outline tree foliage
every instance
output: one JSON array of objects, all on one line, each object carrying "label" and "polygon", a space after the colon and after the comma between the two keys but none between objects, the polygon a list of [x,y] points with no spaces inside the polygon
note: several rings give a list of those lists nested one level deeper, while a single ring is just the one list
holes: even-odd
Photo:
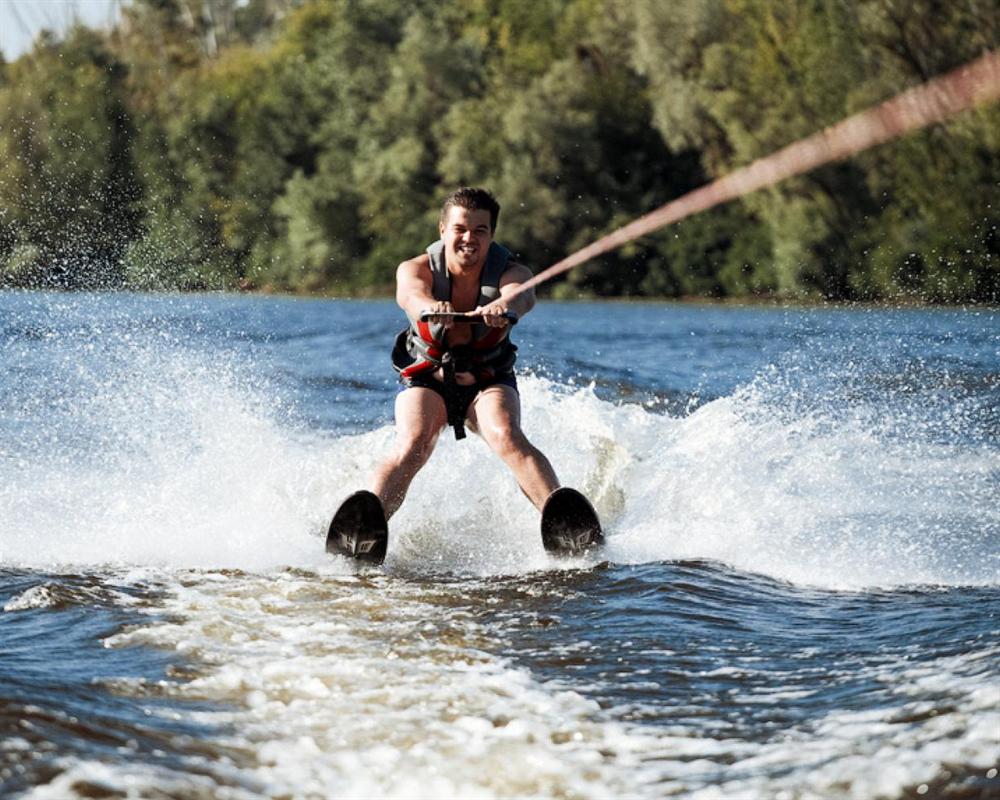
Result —
[{"label": "tree foliage", "polygon": [[[853,0],[414,0],[131,0],[118,27],[106,34],[76,27],[62,41],[43,34],[31,52],[0,67],[0,285],[164,289],[255,287],[282,291],[385,292],[399,260],[420,252],[433,237],[442,197],[459,184],[488,185],[502,201],[500,239],[538,269],[685,192],[1000,45],[1000,20],[993,0]],[[573,271],[553,289],[563,296],[764,296],[1000,302],[1000,111],[993,105],[669,227]]]}]

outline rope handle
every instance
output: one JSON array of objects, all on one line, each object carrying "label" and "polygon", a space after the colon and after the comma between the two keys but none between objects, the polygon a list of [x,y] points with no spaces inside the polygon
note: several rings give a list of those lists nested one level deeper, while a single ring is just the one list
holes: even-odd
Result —
[{"label": "rope handle", "polygon": [[[482,315],[475,315],[463,312],[433,312],[425,310],[420,313],[419,321],[424,322],[439,322],[450,321],[460,323],[476,323],[482,321]],[[498,315],[507,320],[510,325],[516,324],[519,318],[517,314],[511,311],[508,311]]]}]

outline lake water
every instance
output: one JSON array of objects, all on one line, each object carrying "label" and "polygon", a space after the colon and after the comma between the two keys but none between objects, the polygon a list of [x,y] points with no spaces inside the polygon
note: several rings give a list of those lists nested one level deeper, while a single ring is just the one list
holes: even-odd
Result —
[{"label": "lake water", "polygon": [[1000,312],[987,310],[793,309],[542,303],[516,328],[525,429],[567,483],[588,493],[605,522],[608,546],[594,558],[560,563],[543,553],[535,512],[482,441],[445,436],[392,524],[386,565],[363,569],[322,552],[325,526],[341,498],[360,486],[392,442],[389,349],[403,318],[393,303],[255,297],[0,293],[0,797],[287,798],[883,798],[1000,797]]}]

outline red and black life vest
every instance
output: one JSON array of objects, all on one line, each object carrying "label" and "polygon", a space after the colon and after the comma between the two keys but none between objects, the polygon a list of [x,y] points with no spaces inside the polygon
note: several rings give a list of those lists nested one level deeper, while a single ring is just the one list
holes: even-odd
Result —
[{"label": "red and black life vest", "polygon": [[[410,326],[398,334],[393,352],[393,364],[403,380],[428,373],[447,365],[447,372],[470,372],[479,383],[511,371],[516,359],[516,347],[509,339],[510,327],[493,328],[477,322],[472,327],[472,337],[469,343],[450,347],[446,343],[446,330],[442,324],[422,322],[411,319]],[[499,284],[513,253],[504,247],[494,242],[490,245],[480,277],[479,305],[486,305],[500,297]],[[451,278],[445,262],[444,242],[439,240],[427,248],[433,281],[432,294],[436,301],[451,301]]]}]

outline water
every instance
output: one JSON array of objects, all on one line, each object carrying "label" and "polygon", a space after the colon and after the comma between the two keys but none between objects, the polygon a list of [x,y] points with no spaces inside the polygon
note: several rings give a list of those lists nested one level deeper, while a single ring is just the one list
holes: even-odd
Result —
[{"label": "water", "polygon": [[987,310],[809,310],[542,304],[518,328],[525,427],[562,477],[593,497],[610,537],[600,557],[561,564],[544,555],[534,512],[481,441],[444,438],[391,527],[390,553],[384,568],[360,569],[323,553],[324,526],[340,499],[359,486],[390,443],[393,384],[387,352],[401,316],[391,303],[264,298],[0,293],[0,796],[200,798],[660,798],[982,798],[1000,796],[1000,313]]}]

